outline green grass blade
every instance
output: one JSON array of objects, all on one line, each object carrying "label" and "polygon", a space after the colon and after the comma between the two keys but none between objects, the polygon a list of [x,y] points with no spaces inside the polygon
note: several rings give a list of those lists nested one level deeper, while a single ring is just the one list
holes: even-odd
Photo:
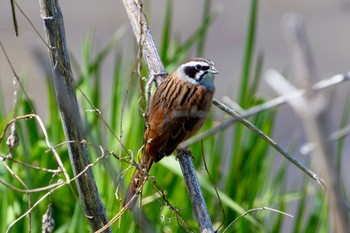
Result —
[{"label": "green grass blade", "polygon": [[[205,48],[205,44],[207,36],[207,30],[203,30],[198,33],[200,33],[199,38],[197,45],[197,55],[198,57],[202,57],[204,56]],[[206,20],[207,15],[210,15],[211,5],[212,1],[210,0],[205,0],[203,9],[202,18],[202,25],[209,24],[210,22]],[[204,26],[206,27],[210,26],[208,25]]]},{"label": "green grass blade", "polygon": [[174,63],[177,64],[181,63],[188,55],[193,47],[198,41],[200,39],[201,35],[206,35],[206,33],[209,28],[209,27],[216,17],[218,13],[218,12],[215,11],[210,14],[209,14],[203,19],[199,28],[183,43],[176,48],[174,53],[173,55]]},{"label": "green grass blade", "polygon": [[[336,169],[338,173],[339,177],[341,173],[342,155],[344,151],[343,150],[345,139],[345,137],[343,137],[337,141],[336,146]],[[339,129],[341,129],[345,127],[348,123],[348,121],[350,113],[350,92],[348,92],[346,97],[346,101],[345,101],[343,110],[339,126]]]},{"label": "green grass blade", "polygon": [[252,66],[253,57],[255,44],[256,26],[257,17],[258,11],[258,1],[256,0],[251,0],[251,4],[249,20],[249,25],[246,40],[244,56],[243,65],[243,70],[241,84],[240,89],[239,104],[243,107],[248,107],[247,104],[247,98],[249,97],[248,90]]},{"label": "green grass blade", "polygon": [[170,41],[171,30],[172,24],[173,0],[167,0],[166,2],[165,17],[163,26],[161,42],[160,51],[160,56],[164,64],[164,65],[168,64],[168,52]]}]

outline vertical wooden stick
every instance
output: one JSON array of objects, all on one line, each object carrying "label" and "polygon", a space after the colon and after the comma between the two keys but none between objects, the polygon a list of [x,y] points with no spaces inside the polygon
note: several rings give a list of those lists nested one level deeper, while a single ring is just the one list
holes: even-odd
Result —
[{"label": "vertical wooden stick", "polygon": [[[57,0],[39,0],[41,9],[41,16],[44,23],[44,27],[46,35],[46,41],[49,48],[50,61],[53,72],[53,83],[64,130],[67,141],[76,141],[78,142],[83,140],[82,125],[77,99],[74,90],[74,83],[67,50],[64,26],[63,17]],[[82,206],[92,231],[96,231],[105,225],[108,221],[104,206],[99,195],[91,168],[89,168],[85,173],[77,179],[77,185]],[[74,174],[78,174],[86,168],[90,163],[86,146],[84,143],[69,143],[68,146],[69,157],[73,168]],[[110,227],[105,232],[111,232]]]},{"label": "vertical wooden stick", "polygon": [[[131,0],[123,0],[124,6],[128,15],[130,21],[137,41],[139,41],[142,46],[143,57],[148,67],[149,72],[153,75],[157,75],[157,80],[155,81],[159,84],[166,75],[165,69],[160,58],[152,36],[146,21],[142,15],[141,18],[141,23],[140,21],[138,4],[137,1]],[[179,162],[183,172],[184,178],[186,182],[187,187],[189,191],[191,200],[195,214],[201,232],[214,232],[212,224],[209,216],[204,198],[202,194],[196,173],[190,156],[184,153],[179,156]],[[142,41],[140,41],[140,24],[142,27],[143,37]]]}]

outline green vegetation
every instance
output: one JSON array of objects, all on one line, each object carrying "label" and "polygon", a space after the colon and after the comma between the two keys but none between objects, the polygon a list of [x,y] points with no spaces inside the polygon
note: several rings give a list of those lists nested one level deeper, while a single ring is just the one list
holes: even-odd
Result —
[{"label": "green vegetation", "polygon": [[[254,211],[236,221],[226,232],[282,232],[283,224],[287,222],[288,232],[328,232],[328,207],[323,194],[318,186],[306,175],[303,181],[287,180],[291,165],[285,160],[276,159],[278,155],[259,136],[242,126],[236,126],[206,138],[203,142],[194,144],[190,148],[195,156],[194,163],[197,169],[210,214],[215,227],[224,222],[220,232],[244,212],[254,208],[268,207],[289,213],[291,206],[296,209],[294,219],[269,210]],[[78,99],[81,109],[90,161],[94,162],[101,154],[100,145],[104,149],[128,160],[128,154],[118,141],[135,157],[142,144],[144,121],[140,104],[141,97],[138,76],[134,69],[136,50],[131,54],[123,54],[119,48],[123,30],[119,30],[106,46],[99,51],[94,51],[93,40],[88,39],[82,44],[83,57],[82,66],[74,65],[74,70],[77,75],[76,84]],[[59,188],[36,206],[31,213],[31,232],[40,232],[42,214],[46,212],[47,206],[51,202],[56,233],[65,232],[88,232],[89,228],[80,205],[77,190],[74,183]],[[201,56],[205,54],[204,47],[207,31],[216,14],[209,13],[208,0],[203,10],[203,19],[197,30],[184,43],[172,38],[172,1],[167,1],[160,53],[167,70],[171,70],[194,52]],[[147,219],[141,227],[129,211],[112,226],[113,232],[137,232],[149,225],[158,232],[183,232],[181,223],[177,222],[176,215],[164,203],[162,199],[154,197],[154,189],[149,181],[144,187],[143,200],[144,205],[140,216]],[[100,194],[110,219],[119,212],[124,194],[134,169],[130,169],[124,174],[125,169],[130,165],[126,162],[119,160],[109,154],[92,167]],[[246,109],[264,102],[256,93],[260,80],[264,57],[256,54],[254,49],[257,14],[257,0],[251,0],[252,4],[244,57],[241,86],[237,91],[240,104]],[[172,156],[153,166],[151,173],[159,187],[165,190],[166,195],[172,205],[176,207],[193,230],[197,231],[197,225],[192,212],[190,200],[176,158]],[[43,168],[54,169],[58,167],[52,151],[48,150],[41,128],[33,117],[32,119],[16,121],[20,142],[13,155],[13,159]],[[8,226],[17,218],[24,213],[48,191],[35,192],[28,195],[0,184],[0,232],[5,232]],[[6,169],[5,164],[18,176],[29,189],[46,186],[64,178],[62,174],[56,174],[31,168],[8,159],[0,167],[0,180],[20,189],[27,188]],[[69,175],[73,176],[66,146],[65,139],[50,79],[48,76],[47,81],[48,106],[45,125],[51,145],[60,145],[56,148]],[[7,113],[0,105],[0,131],[3,131],[6,125],[13,117],[35,112],[35,104],[20,93],[16,108]],[[274,119],[279,109],[270,109],[248,119],[270,136],[274,129]],[[111,52],[115,57],[113,82],[109,89],[101,89],[101,71],[106,58]],[[28,218],[24,218],[13,226],[10,232],[28,232]],[[212,115],[201,131],[209,129],[219,122]],[[6,141],[7,133],[0,143],[0,154],[4,157],[7,153]],[[340,164],[343,144],[339,143],[338,150],[338,164]],[[102,105],[102,96],[110,96],[107,107]],[[224,208],[223,210],[214,189],[214,184],[217,188]],[[203,154],[212,182],[204,169]],[[349,107],[344,111],[344,119],[348,119]],[[95,108],[101,110],[101,115],[94,111]],[[143,75],[147,77],[147,71],[144,67]],[[227,171],[222,167],[228,163]]]}]

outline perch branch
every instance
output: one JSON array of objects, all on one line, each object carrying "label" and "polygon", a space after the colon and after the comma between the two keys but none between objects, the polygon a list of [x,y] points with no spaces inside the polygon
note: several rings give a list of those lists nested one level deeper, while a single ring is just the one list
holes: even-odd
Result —
[{"label": "perch branch", "polygon": [[263,133],[263,132],[250,122],[242,117],[242,116],[232,109],[214,99],[214,104],[219,108],[229,114],[235,118],[241,123],[254,132],[256,132],[261,138],[267,142],[277,151],[291,162],[306,174],[316,181],[317,181],[323,188],[325,184],[323,180],[315,173],[309,169],[307,168],[294,157],[284,150],[271,138],[267,135]]},{"label": "perch branch", "polygon": [[[137,40],[142,47],[142,54],[145,62],[151,75],[156,76],[156,82],[158,85],[167,74],[165,69],[160,58],[152,36],[144,17],[139,15],[139,8],[137,1],[129,0],[123,0],[124,6],[132,26],[134,34]],[[199,228],[203,232],[214,232],[210,217],[208,212],[206,206],[195,171],[192,161],[188,154],[182,153],[179,157],[179,162],[183,172],[184,177],[188,190],[196,190],[197,192],[195,196],[190,195],[191,200]],[[140,41],[140,27],[142,27],[142,38]]]},{"label": "perch branch", "polygon": [[[156,76],[156,80],[157,85],[161,83],[163,79],[167,76],[167,73],[160,58],[159,54],[152,36],[151,32],[143,15],[139,16],[139,10],[138,1],[128,0],[123,0],[124,5],[125,9],[130,21],[134,34],[139,45],[142,45],[142,56],[147,65],[150,74]],[[142,38],[140,38],[141,33],[142,31]]]},{"label": "perch branch", "polygon": [[[305,94],[305,90],[301,90],[294,93],[284,94],[261,104],[250,108],[239,113],[242,118],[247,118],[256,115],[261,112],[271,109],[286,103]],[[207,137],[215,134],[231,126],[239,120],[233,117],[224,121],[210,129],[196,136],[192,137],[181,144],[181,147],[187,147],[193,144],[202,140]],[[345,72],[347,73],[338,74],[331,77],[327,79],[322,80],[314,84],[312,87],[315,91],[317,90],[321,91],[335,86],[341,84],[350,80],[350,72]],[[275,75],[276,70],[269,70],[266,72],[266,76]]]}]

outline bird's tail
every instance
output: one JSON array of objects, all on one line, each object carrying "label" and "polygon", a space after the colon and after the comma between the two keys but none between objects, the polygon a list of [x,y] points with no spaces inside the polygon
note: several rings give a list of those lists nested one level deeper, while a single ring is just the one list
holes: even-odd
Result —
[{"label": "bird's tail", "polygon": [[144,182],[151,167],[153,163],[153,159],[151,158],[145,158],[147,159],[144,164],[142,160],[141,164],[140,169],[137,169],[134,173],[126,193],[123,205],[124,208],[127,204],[130,210],[132,210],[135,206],[139,194],[142,190],[142,186],[140,191],[140,187]]}]

